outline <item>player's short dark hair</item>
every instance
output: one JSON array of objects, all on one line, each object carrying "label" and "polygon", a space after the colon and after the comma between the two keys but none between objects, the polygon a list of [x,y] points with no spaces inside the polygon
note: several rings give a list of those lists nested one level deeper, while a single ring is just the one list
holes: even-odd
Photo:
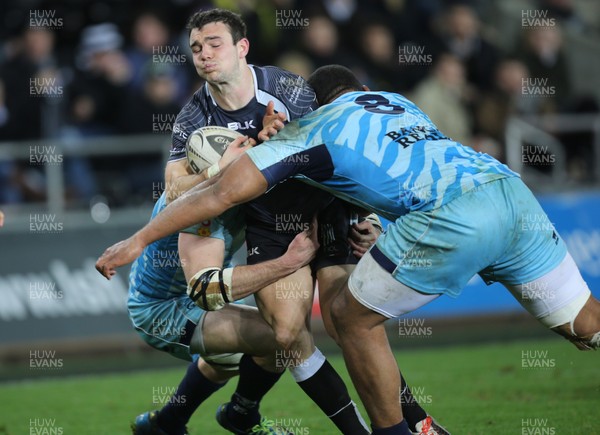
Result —
[{"label": "player's short dark hair", "polygon": [[327,65],[319,68],[311,74],[307,81],[314,91],[319,105],[323,105],[329,103],[335,97],[344,91],[360,91],[363,89],[362,85],[351,70],[341,65]]},{"label": "player's short dark hair", "polygon": [[244,38],[246,38],[247,27],[240,15],[228,10],[217,8],[201,11],[199,11],[193,14],[189,19],[186,25],[189,35],[193,29],[200,29],[206,25],[212,23],[221,22],[228,26],[233,39],[233,43],[235,44]]}]

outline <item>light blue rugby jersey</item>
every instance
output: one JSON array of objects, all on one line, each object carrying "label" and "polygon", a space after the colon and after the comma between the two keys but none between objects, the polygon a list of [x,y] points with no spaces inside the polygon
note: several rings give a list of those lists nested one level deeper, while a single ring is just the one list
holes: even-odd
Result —
[{"label": "light blue rugby jersey", "polygon": [[[140,257],[133,262],[129,278],[130,285],[129,290],[130,296],[134,296],[138,293],[150,298],[161,299],[168,299],[186,294],[187,284],[178,253],[178,232],[161,239],[147,246]],[[242,212],[240,207],[235,207],[217,218],[197,224],[183,231],[194,234],[222,239],[225,244],[225,257],[223,267],[233,267],[232,256],[244,244],[244,234],[245,226]],[[151,220],[166,207],[166,200],[164,192],[155,205],[151,216]]]},{"label": "light blue rugby jersey", "polygon": [[426,115],[413,103],[399,94],[384,92],[353,92],[344,94],[329,104],[290,123],[272,139],[248,151],[248,155],[266,178],[270,188],[287,177],[296,177],[326,189],[335,195],[387,218],[393,220],[411,211],[437,208],[476,186],[495,180],[519,175],[487,154],[479,153],[444,136]]}]

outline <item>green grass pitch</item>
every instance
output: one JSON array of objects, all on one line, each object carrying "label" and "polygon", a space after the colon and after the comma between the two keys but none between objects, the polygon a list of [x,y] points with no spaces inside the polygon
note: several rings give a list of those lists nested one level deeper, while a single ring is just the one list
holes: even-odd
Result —
[{"label": "green grass pitch", "polygon": [[[430,348],[423,350],[396,351],[397,358],[417,397],[432,415],[455,435],[483,434],[487,435],[534,434],[562,435],[567,434],[600,434],[598,419],[600,396],[599,355],[594,352],[580,352],[561,338],[542,341],[526,341],[457,347]],[[20,382],[0,385],[0,434],[14,435],[40,433],[73,434],[128,434],[130,422],[141,412],[158,408],[179,381],[186,368],[182,368]],[[286,374],[265,399],[261,408],[262,414],[288,424],[298,435],[313,434],[336,434],[335,429]],[[235,385],[232,381],[200,407],[188,425],[191,434],[223,434],[213,418],[217,404],[227,401]],[[330,355],[330,362],[349,380],[340,355]],[[33,427],[36,421],[47,430]],[[358,398],[348,381],[353,397]]]}]

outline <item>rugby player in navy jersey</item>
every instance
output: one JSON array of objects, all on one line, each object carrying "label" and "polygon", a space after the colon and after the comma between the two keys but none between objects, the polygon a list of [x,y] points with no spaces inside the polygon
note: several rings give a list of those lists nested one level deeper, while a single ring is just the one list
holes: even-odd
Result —
[{"label": "rugby player in navy jersey", "polygon": [[[314,94],[301,78],[275,67],[248,66],[245,59],[249,49],[249,43],[245,36],[245,25],[239,16],[229,11],[215,9],[194,14],[188,22],[189,39],[196,71],[207,82],[182,109],[174,123],[172,148],[165,175],[167,197],[170,201],[198,181],[198,177],[191,174],[185,159],[185,145],[188,135],[196,129],[206,125],[218,125],[233,129],[252,138],[257,138],[268,102],[273,101],[276,111],[284,114],[289,119],[295,119],[311,111],[315,103]],[[367,433],[342,380],[314,345],[306,320],[312,308],[313,282],[310,268],[305,267],[284,279],[264,288],[255,298],[262,315],[272,327],[277,341],[285,352],[280,352],[280,357],[290,356],[290,361],[282,361],[302,388],[343,433]],[[301,225],[309,225],[314,214],[331,200],[331,196],[314,189],[307,190],[303,183],[293,181],[287,189],[276,189],[264,199],[245,207],[246,223],[247,263],[251,265],[278,257],[297,232],[279,233],[275,229],[278,216],[294,216]],[[277,381],[283,372],[267,372],[250,360],[241,365],[238,386],[229,404],[219,409],[217,419],[221,425],[232,431],[251,427],[258,421],[257,402]],[[292,299],[277,298],[277,289],[293,288],[297,296]]]},{"label": "rugby player in navy jersey", "polygon": [[[133,260],[147,244],[169,232],[221,213],[231,207],[257,197],[285,178],[296,177],[394,221],[360,262],[333,303],[333,318],[349,372],[369,415],[374,434],[411,434],[399,403],[400,376],[383,327],[384,321],[412,311],[444,294],[455,297],[476,273],[489,283],[499,281],[544,325],[566,338],[581,350],[600,348],[600,303],[591,293],[564,244],[535,198],[516,173],[491,157],[464,146],[445,136],[417,106],[399,94],[365,91],[351,71],[338,65],[319,69],[308,79],[323,107],[297,121],[293,121],[272,139],[252,149],[235,161],[219,176],[195,188],[132,237],[109,248],[95,266],[106,276],[111,276],[115,268]],[[409,261],[415,251],[429,260],[426,271]],[[287,165],[290,156],[303,164]],[[529,229],[528,220],[542,224]]]},{"label": "rugby player in navy jersey", "polygon": [[[283,121],[296,119],[312,111],[316,106],[314,93],[301,77],[275,67],[259,67],[246,64],[249,43],[245,36],[245,25],[238,15],[224,10],[214,9],[194,14],[188,23],[190,45],[196,70],[206,83],[192,98],[179,114],[174,125],[172,148],[165,174],[167,200],[171,201],[203,179],[191,171],[185,159],[185,145],[188,135],[200,126],[213,125],[228,127],[255,139],[259,136],[265,113],[272,119],[265,127],[264,135],[269,136],[269,128],[280,129]],[[361,254],[373,243],[378,232],[368,219],[349,227],[349,210],[345,204],[326,193],[294,180],[273,188],[268,194],[246,205],[246,240],[248,247],[248,264],[253,265],[276,258],[283,254],[291,240],[303,228],[307,228],[315,213],[328,220],[320,222],[321,231],[328,236],[321,239],[322,247],[315,264],[319,285],[322,314],[329,333],[335,336],[329,314],[331,301],[358,260],[354,253]],[[310,268],[306,267],[266,287],[254,296],[261,313],[274,332],[277,341],[283,350],[279,355],[300,386],[344,434],[366,434],[367,430],[340,377],[315,346],[309,327],[314,285]],[[241,367],[238,387],[230,402],[219,409],[217,417],[221,425],[232,431],[253,426],[260,419],[257,410],[258,401],[278,380],[282,373],[267,373],[248,358]],[[404,395],[405,411],[411,418],[411,427],[422,427],[428,416],[405,387]],[[349,233],[358,239],[352,242],[347,241]],[[210,170],[218,172],[218,164]]]}]

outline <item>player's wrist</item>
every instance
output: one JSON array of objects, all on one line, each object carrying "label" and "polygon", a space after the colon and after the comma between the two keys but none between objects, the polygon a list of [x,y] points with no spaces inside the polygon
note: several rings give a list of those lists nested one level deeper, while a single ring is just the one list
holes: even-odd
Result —
[{"label": "player's wrist", "polygon": [[149,232],[148,227],[144,227],[137,232],[131,237],[131,241],[133,245],[142,249],[142,250],[147,246],[153,241],[151,235]]},{"label": "player's wrist", "polygon": [[221,169],[220,165],[219,167],[219,162],[216,162],[208,168],[207,169],[207,178],[211,178],[214,176],[215,176],[220,173]]},{"label": "player's wrist", "polygon": [[371,213],[364,218],[364,220],[369,221],[372,225],[373,227],[379,231],[379,234],[383,233],[383,226],[381,221],[378,216],[374,213]]}]

